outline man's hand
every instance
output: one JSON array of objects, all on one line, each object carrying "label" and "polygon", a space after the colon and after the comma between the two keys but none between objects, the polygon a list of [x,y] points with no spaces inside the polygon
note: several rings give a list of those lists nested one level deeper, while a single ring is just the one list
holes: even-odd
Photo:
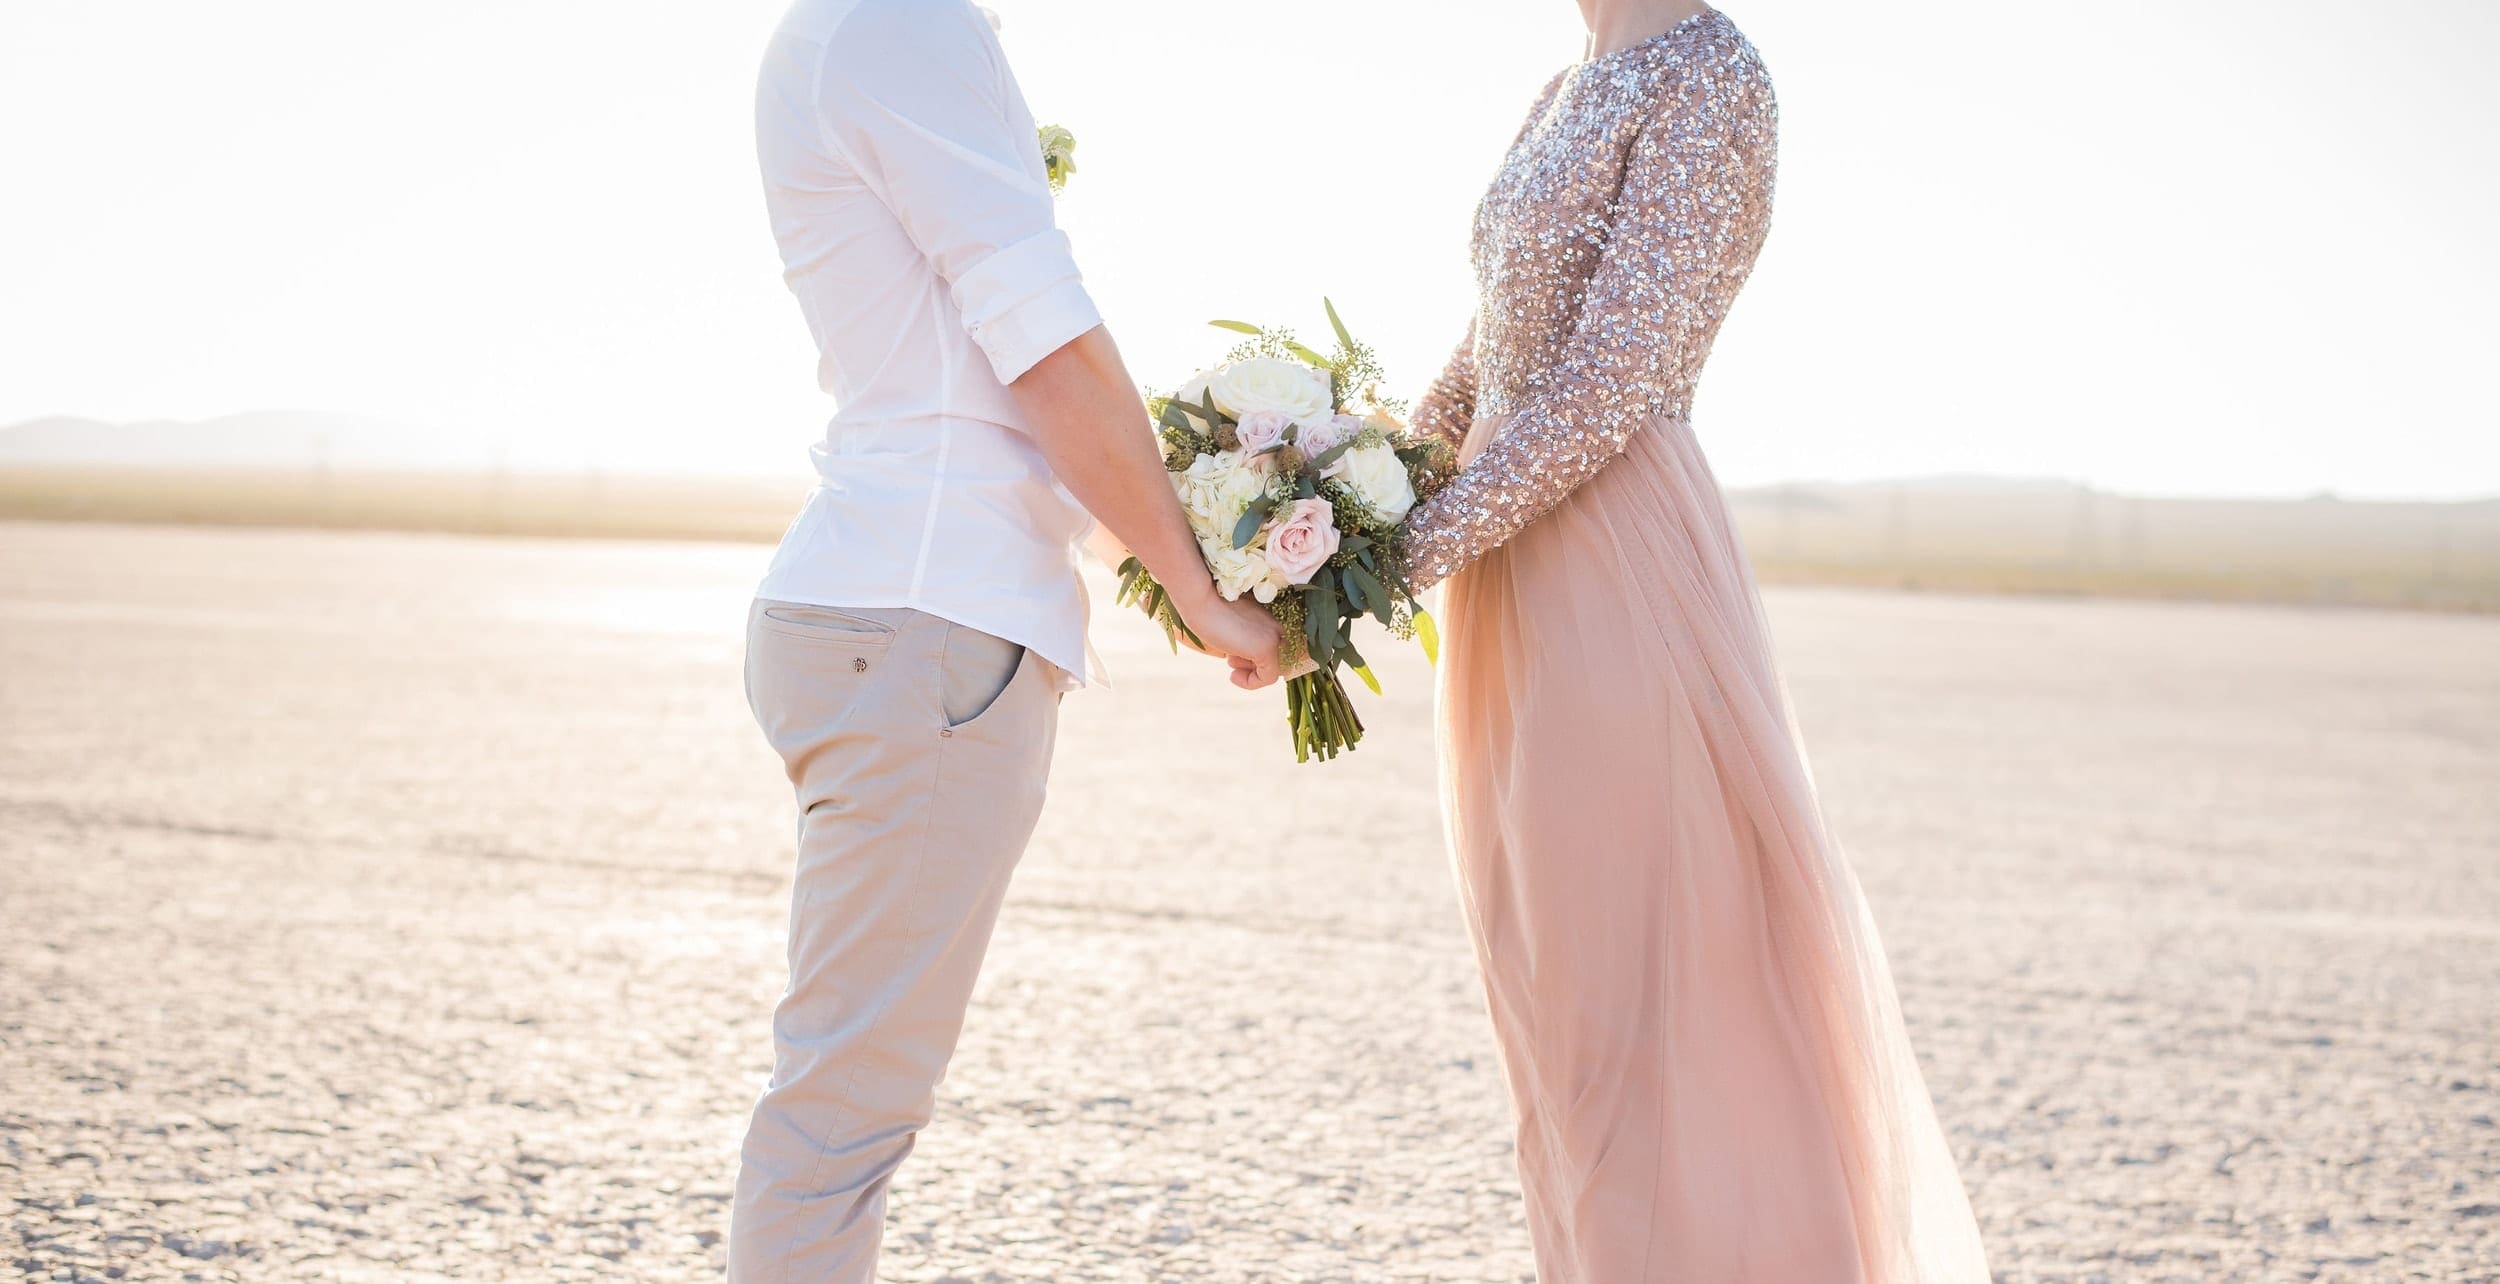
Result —
[{"label": "man's hand", "polygon": [[[1098,523],[1087,539],[1087,545],[1106,567],[1121,567],[1134,553],[1105,527]],[[1228,654],[1211,643],[1203,646],[1186,632],[1167,629],[1171,643],[1196,653],[1230,661],[1236,674],[1255,674],[1255,661]],[[1160,628],[1163,624],[1149,604],[1155,599],[1150,595],[1139,599],[1136,604],[1139,611]],[[1182,615],[1194,630],[1198,618],[1220,618],[1220,613],[1202,606],[1197,615]],[[1225,606],[1219,594],[1208,598],[1218,607]],[[1273,617],[1260,610],[1259,615],[1273,624]]]},{"label": "man's hand", "polygon": [[1278,681],[1281,633],[1273,616],[1251,601],[1227,601],[1211,592],[1195,603],[1176,606],[1207,652],[1229,660],[1232,684],[1246,690],[1258,690]]}]

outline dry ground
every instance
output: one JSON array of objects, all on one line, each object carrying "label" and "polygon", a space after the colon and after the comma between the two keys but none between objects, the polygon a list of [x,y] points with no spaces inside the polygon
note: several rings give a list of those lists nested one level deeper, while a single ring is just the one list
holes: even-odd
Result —
[{"label": "dry ground", "polygon": [[[759,547],[0,523],[0,1266],[39,1279],[648,1280],[715,1277],[740,1118],[767,1064],[765,1013],[780,980],[787,798],[738,696],[738,623]],[[2003,1280],[2494,1279],[2500,1244],[2500,618],[1776,590],[1770,606],[1826,799],[1884,924],[1912,1026]],[[1433,819],[1426,672],[1397,656],[1365,750],[1324,771],[1284,760],[1270,698],[1234,694],[1121,619],[1102,631],[1121,686],[1070,699],[1051,812],[1019,878],[939,1120],[898,1184],[888,1267],[893,1280],[1526,1280],[1501,1088]]]}]

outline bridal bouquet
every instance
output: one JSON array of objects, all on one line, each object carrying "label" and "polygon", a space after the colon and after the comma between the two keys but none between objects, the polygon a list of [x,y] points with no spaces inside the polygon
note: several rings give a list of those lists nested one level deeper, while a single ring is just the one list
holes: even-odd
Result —
[{"label": "bridal bouquet", "polygon": [[[1431,490],[1440,443],[1416,440],[1377,390],[1381,375],[1374,352],[1351,337],[1330,303],[1326,309],[1339,346],[1325,357],[1285,332],[1227,320],[1211,324],[1250,337],[1223,361],[1171,394],[1149,399],[1170,475],[1222,596],[1233,601],[1247,593],[1273,613],[1283,630],[1285,665],[1310,669],[1286,682],[1287,714],[1297,761],[1326,760],[1358,743],[1364,730],[1336,670],[1348,667],[1377,695],[1380,684],[1354,645],[1353,625],[1368,614],[1396,638],[1416,640],[1437,661],[1434,622],[1405,585],[1401,526],[1411,508]],[[1141,563],[1132,557],[1120,566],[1120,602],[1140,604],[1172,634],[1189,635],[1186,625]]]}]

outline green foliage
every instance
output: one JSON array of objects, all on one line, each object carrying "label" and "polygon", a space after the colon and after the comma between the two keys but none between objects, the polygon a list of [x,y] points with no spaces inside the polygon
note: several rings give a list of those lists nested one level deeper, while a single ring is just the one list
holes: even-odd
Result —
[{"label": "green foliage", "polygon": [[1133,556],[1124,560],[1116,571],[1120,584],[1114,600],[1121,605],[1137,605],[1166,631],[1167,639],[1174,651],[1178,651],[1178,638],[1186,637],[1193,646],[1203,647],[1203,643],[1180,615],[1164,589],[1138,559]]},{"label": "green foliage", "polygon": [[[1287,709],[1297,761],[1326,760],[1354,747],[1364,732],[1336,670],[1349,667],[1376,694],[1381,687],[1354,642],[1354,622],[1368,616],[1398,640],[1419,640],[1437,660],[1437,636],[1406,585],[1402,530],[1380,519],[1349,485],[1321,474],[1351,450],[1387,447],[1395,452],[1421,497],[1438,487],[1450,461],[1444,442],[1411,439],[1368,425],[1343,444],[1312,456],[1300,447],[1298,429],[1283,447],[1268,452],[1264,466],[1272,470],[1262,493],[1248,504],[1228,534],[1232,548],[1250,547],[1276,512],[1299,498],[1329,501],[1340,537],[1338,551],[1304,583],[1266,605],[1283,632],[1282,658],[1289,667],[1309,660],[1317,670],[1287,682]],[[1243,337],[1222,363],[1259,359],[1296,361],[1329,372],[1335,406],[1403,410],[1379,393],[1385,374],[1375,351],[1355,338],[1330,300],[1322,300],[1336,348],[1325,356],[1303,343],[1289,330],[1234,320],[1210,321],[1211,326]],[[1238,423],[1214,405],[1211,391],[1189,402],[1172,393],[1147,398],[1168,470],[1184,472],[1203,455],[1239,449]],[[1170,633],[1186,629],[1160,586],[1133,559],[1121,568],[1120,602],[1140,605]]]}]

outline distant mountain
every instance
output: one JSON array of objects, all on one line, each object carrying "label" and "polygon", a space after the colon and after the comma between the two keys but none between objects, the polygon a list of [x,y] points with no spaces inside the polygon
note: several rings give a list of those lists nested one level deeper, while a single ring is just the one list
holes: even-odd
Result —
[{"label": "distant mountain", "polygon": [[1833,510],[1912,497],[1924,499],[1977,499],[2027,503],[2076,498],[2090,493],[2089,488],[2074,481],[2050,478],[1998,477],[1975,474],[1941,474],[1908,478],[1854,482],[1802,481],[1733,487],[1728,490],[1729,503],[1740,508],[1782,511],[1810,511]]},{"label": "distant mountain", "polygon": [[[504,441],[490,435],[336,412],[272,409],[193,421],[158,420],[117,423],[64,415],[0,426],[0,467],[126,470],[480,474],[501,473],[633,475],[668,478],[732,478],[786,482],[806,479],[797,450],[723,452],[701,462],[651,449],[619,455],[616,442],[585,450],[584,443],[544,434]],[[1893,512],[1905,504],[1944,504],[1991,509],[2029,508],[2070,515],[2081,505],[2156,497],[2125,495],[2058,478],[1946,473],[1866,481],[1805,480],[1730,487],[1730,504],[1755,513]],[[2328,492],[2297,500],[2241,499],[2193,501],[2221,505],[2299,505],[2311,508],[2355,504]],[[2453,508],[2500,506],[2497,497],[2448,505]]]},{"label": "distant mountain", "polygon": [[497,465],[497,446],[487,439],[368,417],[316,411],[260,411],[200,421],[163,420],[117,423],[70,417],[43,418],[0,428],[0,466],[62,466],[132,468],[289,470],[328,468],[344,471],[465,471]]},{"label": "distant mountain", "polygon": [[2013,477],[1978,474],[1935,474],[1891,479],[1846,482],[1808,480],[1730,487],[1731,495],[1774,504],[1793,496],[1814,495],[1828,496],[1900,491],[1931,495],[1973,494],[2040,497],[2061,495],[2072,496],[2091,489],[2076,481],[2045,477]]}]

